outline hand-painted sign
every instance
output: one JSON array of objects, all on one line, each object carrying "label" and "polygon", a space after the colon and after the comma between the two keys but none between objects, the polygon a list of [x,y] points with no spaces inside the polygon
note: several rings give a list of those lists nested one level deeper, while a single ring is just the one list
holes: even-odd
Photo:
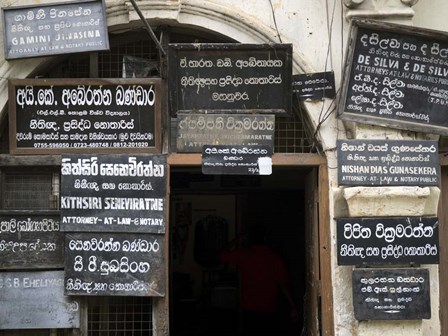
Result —
[{"label": "hand-painted sign", "polygon": [[62,155],[61,174],[61,195],[60,199],[61,217],[61,231],[119,232],[165,233],[167,168],[166,163],[166,157],[162,155],[74,155]]},{"label": "hand-painted sign", "polygon": [[430,288],[429,269],[406,268],[401,269],[355,269],[352,274],[354,315],[357,320],[406,320],[427,319],[431,319]]},{"label": "hand-painted sign", "polygon": [[51,79],[9,80],[9,103],[10,153],[15,154],[57,154],[70,152],[123,153],[131,148],[133,152],[160,152],[161,143],[160,112],[160,79],[118,79],[114,80],[92,79],[81,80]]},{"label": "hand-painted sign", "polygon": [[98,0],[76,1],[63,3],[45,4],[34,6],[2,7],[5,59],[15,59],[42,56],[103,50],[109,50],[109,43],[104,1]]},{"label": "hand-painted sign", "polygon": [[430,264],[439,264],[439,222],[437,217],[392,217],[370,218],[337,218],[337,231],[338,265],[379,265]]},{"label": "hand-painted sign", "polygon": [[448,44],[448,34],[406,25],[400,25],[365,19],[354,19],[352,22],[346,66],[341,97],[338,109],[338,117],[345,120],[409,130],[448,135],[448,115],[447,111],[448,99],[448,61],[446,55]]}]

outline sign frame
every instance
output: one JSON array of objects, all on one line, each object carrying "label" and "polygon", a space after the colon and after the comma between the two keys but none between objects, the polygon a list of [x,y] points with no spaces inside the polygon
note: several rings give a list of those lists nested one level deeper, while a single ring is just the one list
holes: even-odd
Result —
[{"label": "sign frame", "polygon": [[[9,96],[9,132],[10,154],[51,154],[74,153],[125,153],[132,149],[133,153],[160,153],[162,144],[161,111],[163,92],[160,78],[156,78],[142,79],[135,78],[131,79],[11,79],[8,84]],[[113,147],[110,141],[110,147],[100,147],[96,146],[88,147],[84,146],[79,148],[68,147],[62,148],[36,148],[29,146],[20,147],[18,144],[17,135],[18,129],[17,120],[20,105],[16,104],[17,94],[17,88],[30,86],[50,88],[52,93],[53,88],[62,88],[66,87],[73,88],[96,86],[100,87],[107,86],[111,86],[115,88],[119,86],[135,85],[153,86],[156,93],[155,103],[150,107],[153,111],[153,116],[149,116],[148,123],[153,123],[154,130],[148,129],[153,132],[153,140],[154,144],[147,147],[138,147],[129,145],[121,147]],[[49,115],[37,116],[41,120],[50,119],[50,122],[57,118],[67,118],[67,114],[53,116]],[[76,109],[86,109],[93,108],[97,110],[101,108],[106,111],[106,105],[93,105],[77,106]],[[28,114],[36,114],[39,108],[37,98],[34,102],[34,111],[28,112]],[[82,115],[81,119],[95,120],[96,115]],[[54,101],[58,108],[63,106],[59,101],[55,100]],[[29,121],[33,116],[27,114],[25,121]],[[89,143],[96,143],[101,142],[100,140],[93,140]],[[41,105],[43,109],[51,110],[52,109]],[[138,125],[144,128],[151,125]],[[73,115],[72,120],[80,117]],[[49,142],[49,144],[59,145],[57,143]],[[62,129],[62,124],[57,126]],[[71,139],[67,142],[70,146]],[[41,133],[44,130],[36,130]],[[125,109],[128,107],[124,106],[121,108]],[[133,113],[140,113],[138,110]],[[76,130],[76,133],[83,132]],[[114,140],[118,143],[121,140]]]},{"label": "sign frame", "polygon": [[[355,92],[356,96],[350,94],[350,85],[354,79],[356,72],[352,74],[355,53],[359,36],[359,30],[366,29],[378,34],[383,33],[398,36],[397,41],[401,38],[422,43],[427,39],[448,45],[448,34],[438,31],[368,19],[354,18],[351,23],[345,59],[346,59],[340,96],[337,105],[337,118],[342,120],[399,129],[444,135],[448,135],[448,114],[446,118],[446,125],[439,121],[430,121],[431,117],[427,113],[437,116],[430,107],[424,106],[418,109],[421,102],[420,96],[413,98],[412,110],[401,111],[399,108],[407,107],[398,100],[391,100],[402,105],[391,105],[390,109],[379,105],[380,99],[373,101],[376,97],[371,91],[378,83],[364,83],[367,87],[364,92],[360,89]],[[393,58],[403,63],[394,64],[393,68],[405,78],[410,73],[400,68],[408,61],[412,69],[414,56],[398,54],[401,58]],[[440,57],[440,61],[446,66],[441,70],[448,71],[448,62]],[[346,103],[350,97],[358,98],[353,100],[353,104]],[[366,82],[378,75],[372,74],[370,78],[364,78]],[[385,69],[385,65],[380,65],[376,71]],[[383,110],[387,110],[380,114],[379,107]],[[348,112],[348,105],[353,105]],[[431,43],[428,48],[437,43]],[[443,103],[448,105],[448,99]],[[367,111],[367,106],[373,111]],[[406,85],[406,78],[402,82]],[[421,46],[416,46],[417,51]],[[430,59],[435,55],[429,55]],[[420,93],[426,90],[416,91]],[[439,110],[444,109],[440,105]],[[394,52],[399,49],[392,49]],[[384,104],[389,103],[387,100]]]}]

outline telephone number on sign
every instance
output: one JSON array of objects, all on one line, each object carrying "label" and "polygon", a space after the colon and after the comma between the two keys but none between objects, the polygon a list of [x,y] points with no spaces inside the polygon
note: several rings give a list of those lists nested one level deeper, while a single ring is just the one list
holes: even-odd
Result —
[{"label": "telephone number on sign", "polygon": [[54,149],[67,148],[144,148],[149,147],[149,142],[121,142],[107,143],[103,143],[34,143],[34,148]]}]

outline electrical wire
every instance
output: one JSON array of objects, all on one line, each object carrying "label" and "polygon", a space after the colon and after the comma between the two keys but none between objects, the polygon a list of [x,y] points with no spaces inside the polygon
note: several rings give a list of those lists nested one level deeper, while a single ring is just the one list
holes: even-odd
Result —
[{"label": "electrical wire", "polygon": [[281,37],[277,24],[276,20],[275,11],[272,2],[272,0],[268,0],[271,8],[271,11],[275,28],[277,33],[278,38],[280,43],[283,43]]}]

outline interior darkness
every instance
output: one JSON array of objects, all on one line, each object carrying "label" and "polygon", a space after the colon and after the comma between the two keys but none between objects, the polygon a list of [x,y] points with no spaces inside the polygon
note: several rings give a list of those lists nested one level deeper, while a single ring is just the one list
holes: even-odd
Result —
[{"label": "interior darkness", "polygon": [[305,216],[304,181],[310,169],[300,168],[274,168],[271,176],[224,175],[203,175],[199,168],[171,168],[170,232],[171,245],[170,256],[170,306],[171,336],[230,336],[239,335],[240,326],[238,272],[234,266],[221,264],[217,260],[217,253],[237,235],[246,232],[251,225],[262,223],[266,225],[269,243],[282,255],[288,268],[293,296],[299,311],[299,321],[291,324],[289,305],[282,301],[282,323],[279,323],[277,336],[301,335],[303,320],[303,300],[305,292]]}]

